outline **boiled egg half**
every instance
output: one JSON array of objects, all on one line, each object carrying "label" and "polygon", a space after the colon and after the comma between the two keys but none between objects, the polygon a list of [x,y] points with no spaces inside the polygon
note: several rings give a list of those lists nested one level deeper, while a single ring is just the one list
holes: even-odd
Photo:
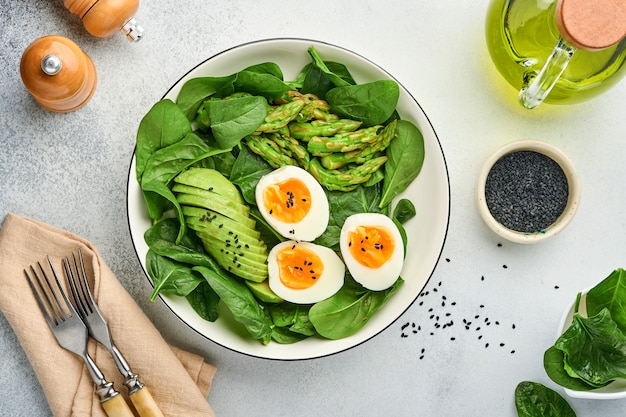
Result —
[{"label": "boiled egg half", "polygon": [[269,253],[268,260],[269,286],[274,293],[286,301],[298,304],[311,304],[325,299],[333,295],[343,286],[345,273],[345,266],[339,256],[332,250],[326,247],[307,242],[286,241],[274,246]]},{"label": "boiled egg half", "polygon": [[313,176],[303,169],[295,166],[284,166],[262,177],[255,189],[255,199],[260,212],[264,218],[279,234],[291,240],[304,241],[313,241],[326,230],[329,219],[329,206],[327,198],[321,186]]},{"label": "boiled egg half", "polygon": [[346,219],[340,234],[340,248],[344,262],[353,278],[365,288],[375,291],[387,289],[397,280],[403,267],[404,257],[404,246],[400,232],[391,219],[383,214],[373,213],[361,213],[352,215]]}]

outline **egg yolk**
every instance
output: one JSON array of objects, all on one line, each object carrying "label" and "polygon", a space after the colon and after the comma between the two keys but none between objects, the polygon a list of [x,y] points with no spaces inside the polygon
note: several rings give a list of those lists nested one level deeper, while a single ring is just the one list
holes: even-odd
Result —
[{"label": "egg yolk", "polygon": [[311,194],[308,188],[301,180],[294,178],[290,178],[285,181],[267,186],[264,190],[264,204],[268,213],[277,219],[285,223],[298,223],[307,215],[311,208],[312,199]]},{"label": "egg yolk", "polygon": [[353,258],[362,265],[371,268],[379,268],[389,260],[394,251],[395,242],[393,236],[387,228],[379,226],[360,226],[349,232],[348,236],[350,252]]},{"label": "egg yolk", "polygon": [[312,287],[323,273],[324,267],[322,260],[315,252],[297,245],[293,245],[280,251],[277,255],[277,262],[279,266],[279,276],[282,283],[287,287],[293,289],[306,289]]}]

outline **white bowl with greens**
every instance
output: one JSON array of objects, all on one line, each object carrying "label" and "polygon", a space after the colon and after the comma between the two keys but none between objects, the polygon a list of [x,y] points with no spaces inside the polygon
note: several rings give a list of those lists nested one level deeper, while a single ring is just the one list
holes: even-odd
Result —
[{"label": "white bowl with greens", "polygon": [[[392,83],[397,92],[397,102],[393,117],[405,121],[404,126],[415,126],[421,134],[421,161],[404,159],[412,152],[387,151],[388,160],[395,159],[388,172],[411,171],[412,164],[421,163],[421,168],[403,185],[400,176],[386,180],[401,192],[397,195],[385,185],[382,170],[380,181],[370,178],[378,191],[372,194],[359,184],[355,189],[342,183],[337,186],[359,194],[356,211],[369,211],[368,206],[377,201],[385,214],[402,217],[401,209],[407,201],[410,215],[404,217],[401,227],[405,233],[406,255],[400,277],[394,286],[387,290],[378,292],[358,290],[361,295],[357,305],[365,307],[334,311],[332,318],[351,327],[337,337],[325,338],[318,334],[294,339],[293,334],[283,331],[272,315],[273,323],[261,324],[263,334],[252,336],[268,307],[262,303],[252,324],[241,310],[235,311],[227,301],[217,303],[213,312],[204,311],[197,301],[209,296],[196,289],[198,273],[193,279],[180,278],[175,285],[163,285],[154,279],[157,268],[171,268],[155,260],[154,252],[163,249],[152,241],[149,246],[143,236],[155,223],[174,222],[177,217],[184,223],[185,217],[170,212],[160,213],[154,204],[148,210],[144,192],[165,195],[170,195],[168,190],[147,180],[143,170],[146,164],[145,147],[138,145],[130,167],[128,186],[128,212],[130,232],[138,257],[152,284],[163,289],[157,294],[179,318],[193,329],[210,340],[229,349],[251,356],[270,359],[295,360],[318,358],[346,350],[369,340],[396,321],[414,302],[434,271],[442,251],[448,229],[450,206],[450,187],[444,155],[437,137],[425,113],[408,91],[380,67],[357,54],[333,45],[305,39],[271,39],[241,45],[211,57],[186,73],[166,94],[161,104],[170,108],[182,96],[187,97],[177,102],[178,107],[193,123],[193,129],[204,122],[197,115],[214,104],[208,104],[199,111],[195,96],[197,90],[189,90],[189,86],[197,82],[201,89],[211,90],[219,82],[248,68],[254,68],[253,72],[278,74],[290,86],[311,83],[311,78],[302,78],[312,62],[311,47],[322,60],[314,70],[318,73],[326,62],[330,67],[322,70],[335,86],[348,80],[358,85],[384,81],[385,87]],[[233,162],[232,154],[239,156],[244,148],[227,136],[231,126],[223,133],[214,128],[213,135],[220,148],[233,148],[229,152],[205,149],[205,154],[210,156],[210,165],[217,170]],[[239,186],[244,196],[252,191],[250,185],[258,182],[260,174],[251,172],[251,183],[247,184],[230,172],[230,179]],[[311,328],[306,317],[292,317],[289,325]],[[331,203],[331,218],[346,210],[346,202],[338,203]],[[155,128],[161,132],[178,125],[169,121]],[[238,75],[240,84],[250,83],[248,76],[254,79],[256,75],[247,73],[245,77]],[[240,102],[247,102],[252,110],[257,102],[247,96]],[[141,131],[153,129],[151,122],[142,122]],[[211,121],[224,115],[212,108]],[[220,314],[216,321],[205,320],[209,313]],[[358,309],[360,323],[348,317]],[[184,291],[186,284],[193,288],[191,295]],[[329,224],[329,227],[341,228],[340,224]],[[199,91],[198,96],[207,95],[206,91]],[[181,273],[172,268],[172,276]],[[159,162],[163,167],[167,165],[162,158]],[[194,272],[207,270],[195,267]],[[152,172],[152,179],[160,176]],[[237,120],[237,129],[243,124]],[[282,80],[276,84],[281,89]],[[289,309],[290,314],[300,314]],[[171,154],[165,157],[171,162]]]},{"label": "white bowl with greens", "polygon": [[578,294],[573,304],[566,309],[560,321],[557,339],[554,345],[547,350],[544,356],[544,367],[549,377],[563,388],[566,394],[572,398],[593,399],[615,399],[626,398],[626,308],[626,271],[620,268],[615,270],[606,278],[597,285]]}]

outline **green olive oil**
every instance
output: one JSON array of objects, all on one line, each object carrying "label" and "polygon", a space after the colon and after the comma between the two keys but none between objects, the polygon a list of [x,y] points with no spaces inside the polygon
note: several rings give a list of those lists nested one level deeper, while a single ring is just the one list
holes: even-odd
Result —
[{"label": "green olive oil", "polygon": [[[486,37],[488,49],[495,66],[508,83],[518,90],[532,81],[542,68],[558,41],[560,36],[554,17],[556,0],[493,0],[489,5],[486,23]],[[617,83],[626,73],[626,38],[619,43],[602,51],[590,51],[576,50],[570,62],[545,101],[554,104],[565,104],[578,102],[594,97]]]}]

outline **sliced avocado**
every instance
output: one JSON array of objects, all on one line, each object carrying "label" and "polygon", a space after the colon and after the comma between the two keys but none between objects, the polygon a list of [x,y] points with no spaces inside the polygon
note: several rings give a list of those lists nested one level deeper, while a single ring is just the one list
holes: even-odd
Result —
[{"label": "sliced avocado", "polygon": [[249,216],[250,208],[244,203],[237,187],[217,171],[204,168],[191,168],[176,177],[173,190],[177,193],[176,197],[181,206],[188,227],[196,232],[208,253],[226,270],[248,281],[261,282],[268,278],[267,258],[268,254],[266,245],[260,238],[260,233],[256,228],[256,221]]},{"label": "sliced avocado", "polygon": [[255,297],[261,301],[269,303],[279,303],[285,301],[273,292],[269,286],[268,279],[263,280],[265,281],[260,282],[256,282],[246,281],[246,285],[250,288],[251,292],[255,295]]},{"label": "sliced avocado", "polygon": [[207,168],[200,168],[192,167],[182,172],[175,177],[174,182],[196,187],[214,192],[226,198],[230,201],[235,201],[243,204],[244,203],[243,199],[236,186],[219,172],[215,170]]},{"label": "sliced avocado", "polygon": [[223,211],[218,209],[218,206],[209,202],[206,198],[195,195],[183,193],[176,194],[177,201],[183,206],[185,206],[190,209],[185,215],[201,217],[206,217],[206,211],[208,210],[241,225],[251,229],[255,229],[256,223],[252,218],[242,215],[237,203],[232,203],[230,208]]},{"label": "sliced avocado", "polygon": [[240,240],[245,240],[248,244],[252,241],[257,241],[260,237],[260,232],[253,228],[248,227],[242,224],[220,214],[207,210],[205,215],[198,217],[190,213],[187,206],[182,206],[187,224],[193,229],[197,231],[205,229],[209,233],[223,241],[230,239],[236,238]]}]

